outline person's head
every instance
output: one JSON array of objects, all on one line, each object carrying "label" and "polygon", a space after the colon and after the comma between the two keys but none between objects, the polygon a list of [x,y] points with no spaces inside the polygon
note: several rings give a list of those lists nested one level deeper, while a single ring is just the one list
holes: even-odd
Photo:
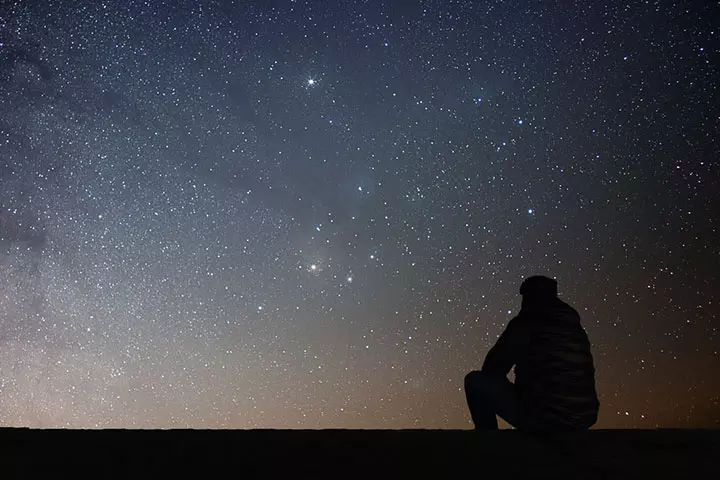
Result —
[{"label": "person's head", "polygon": [[531,276],[523,281],[520,288],[520,293],[523,298],[523,304],[525,305],[545,302],[557,298],[557,281],[553,279],[543,276]]}]

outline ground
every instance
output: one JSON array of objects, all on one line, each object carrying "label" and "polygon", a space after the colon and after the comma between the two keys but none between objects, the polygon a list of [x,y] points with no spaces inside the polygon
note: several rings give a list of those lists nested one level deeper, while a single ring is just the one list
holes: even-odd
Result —
[{"label": "ground", "polygon": [[469,470],[474,478],[540,478],[555,477],[593,479],[647,478],[660,479],[720,478],[720,430],[595,430],[569,434],[535,435],[513,430],[485,432],[438,430],[76,430],[0,429],[0,478],[26,478],[51,475],[55,478],[73,476],[150,478],[214,476],[277,478],[291,475],[299,478],[323,476],[345,478],[373,476],[403,478],[410,476],[452,478]]}]

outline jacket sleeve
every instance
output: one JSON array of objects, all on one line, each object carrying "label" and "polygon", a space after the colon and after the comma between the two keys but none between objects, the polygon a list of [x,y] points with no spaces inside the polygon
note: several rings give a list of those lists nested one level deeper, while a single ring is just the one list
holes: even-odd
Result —
[{"label": "jacket sleeve", "polygon": [[526,335],[516,317],[515,319],[511,320],[495,344],[487,354],[482,367],[483,371],[493,375],[506,376],[515,364],[523,346]]}]

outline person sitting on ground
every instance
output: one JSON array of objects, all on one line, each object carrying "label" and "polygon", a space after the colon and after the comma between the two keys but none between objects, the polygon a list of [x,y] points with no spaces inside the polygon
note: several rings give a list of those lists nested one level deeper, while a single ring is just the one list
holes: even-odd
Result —
[{"label": "person sitting on ground", "polygon": [[[473,371],[465,376],[465,392],[473,423],[478,431],[498,429],[496,414],[514,427],[523,430],[547,431],[587,429],[596,423],[599,406],[595,385],[595,372],[590,343],[577,311],[557,297],[557,281],[543,276],[534,276],[526,279],[521,286],[522,303],[520,313],[508,323],[505,330],[487,355],[480,371]],[[506,376],[515,366],[515,384],[511,383]]]}]

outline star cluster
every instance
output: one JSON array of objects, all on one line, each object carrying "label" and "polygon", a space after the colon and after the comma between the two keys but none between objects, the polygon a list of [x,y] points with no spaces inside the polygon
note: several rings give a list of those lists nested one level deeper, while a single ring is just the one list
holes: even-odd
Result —
[{"label": "star cluster", "polygon": [[720,268],[718,136],[719,127],[717,3],[713,2],[581,2],[289,0],[257,1],[3,1],[0,7],[0,423],[6,426],[164,428],[470,428],[461,382],[466,372],[476,368],[519,306],[518,284],[528,275],[545,274],[558,278],[562,298],[578,308],[593,345],[601,407],[598,427],[719,426],[720,351],[717,287]]}]

